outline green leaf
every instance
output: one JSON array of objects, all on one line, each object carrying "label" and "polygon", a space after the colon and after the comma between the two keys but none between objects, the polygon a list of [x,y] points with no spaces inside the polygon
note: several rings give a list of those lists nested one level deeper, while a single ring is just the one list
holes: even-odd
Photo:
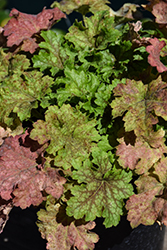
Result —
[{"label": "green leaf", "polygon": [[94,73],[90,72],[86,72],[86,70],[82,70],[82,67],[77,69],[71,69],[67,67],[65,67],[65,77],[60,77],[56,79],[56,84],[63,87],[59,87],[57,91],[57,98],[59,106],[63,106],[61,105],[66,102],[78,104],[78,101],[80,101],[79,104],[80,108],[83,108],[90,113],[94,113],[96,116],[101,115],[102,118],[102,116],[106,107],[110,104],[110,100],[113,88],[118,84],[114,82],[112,83],[114,84],[105,85],[105,82],[99,76],[98,74],[97,77]]},{"label": "green leaf", "polygon": [[9,70],[9,75],[15,73],[13,74],[21,75],[25,70],[29,68],[30,64],[30,62],[28,58],[24,55],[17,55],[17,54],[13,56],[10,61]]},{"label": "green leaf", "polygon": [[140,47],[135,49],[134,50],[133,59],[138,61],[143,60],[143,54],[146,53],[146,48],[143,46]]},{"label": "green leaf", "polygon": [[[65,83],[65,87],[57,89],[57,97],[58,103],[60,106],[68,100],[69,102],[72,98],[76,97],[78,97],[84,102],[88,101],[90,102],[100,84],[98,77],[94,74],[90,72],[88,73],[82,70],[77,70],[73,69],[71,70],[67,67],[66,66],[64,73],[65,73],[65,77],[59,78],[57,79],[56,83],[59,84]],[[90,107],[91,109],[91,104]]]},{"label": "green leaf", "polygon": [[9,65],[9,60],[11,57],[9,53],[5,53],[3,49],[0,49],[0,70],[1,68],[0,73],[0,81],[4,81],[2,80],[6,78],[4,77],[7,77],[9,72],[8,73]]},{"label": "green leaf", "polygon": [[[94,159],[93,159],[91,163],[88,159],[84,162],[83,167],[77,171],[74,171],[72,178],[77,180],[82,185],[75,185],[71,190],[73,196],[68,201],[67,213],[69,216],[73,216],[77,219],[82,218],[84,215],[86,221],[93,220],[97,217],[105,217],[104,225],[107,227],[115,226],[119,223],[120,217],[123,213],[123,199],[127,198],[133,194],[133,188],[131,184],[129,184],[132,176],[131,172],[127,173],[123,170],[114,168],[109,160],[110,154],[97,150],[99,151],[93,151],[92,155]],[[97,167],[93,167],[94,163]]]},{"label": "green leaf", "polygon": [[83,160],[88,157],[94,144],[96,144],[92,142],[96,142],[100,140],[100,136],[95,128],[97,122],[94,120],[89,121],[87,117],[79,111],[75,110],[69,105],[63,105],[60,109],[56,106],[50,106],[46,112],[45,121],[39,120],[34,124],[34,128],[31,133],[31,138],[38,140],[39,143],[42,144],[50,140],[50,144],[47,149],[47,153],[55,155],[55,165],[63,167],[65,170],[76,164],[80,166]]},{"label": "green leaf", "polygon": [[79,50],[84,49],[87,47],[92,49],[96,49],[101,50],[105,49],[109,43],[113,43],[114,42],[119,38],[121,34],[118,30],[114,29],[114,18],[109,16],[109,12],[104,11],[100,11],[95,14],[96,15],[89,17],[91,18],[84,17],[84,23],[85,27],[81,22],[74,21],[76,22],[69,28],[69,33],[66,34],[65,38],[74,44],[76,49]]},{"label": "green leaf", "polygon": [[114,43],[112,45],[111,43],[110,49],[111,53],[115,56],[116,60],[116,64],[117,66],[115,72],[115,74],[117,77],[118,73],[122,73],[128,71],[128,65],[131,60],[133,60],[133,55],[132,44],[130,40],[123,40],[121,36],[121,39],[116,39]]},{"label": "green leaf", "polygon": [[105,151],[109,151],[109,150],[113,149],[109,143],[108,138],[108,136],[101,136],[101,140],[98,142],[98,146],[101,150]]},{"label": "green leaf", "polygon": [[[21,75],[24,71],[24,70],[28,69],[28,68],[30,64],[29,59],[24,55],[18,55],[16,54],[12,56],[12,54],[8,52],[9,53],[5,53],[2,48],[0,51],[0,82],[2,81],[6,81],[6,80],[11,78],[12,77],[16,77],[16,78]],[[13,74],[14,72],[14,76]]]},{"label": "green leaf", "polygon": [[81,67],[87,70],[92,66],[96,69],[97,73],[97,74],[102,75],[102,76],[106,82],[110,82],[109,79],[109,77],[114,73],[115,75],[114,64],[115,62],[115,58],[113,54],[111,54],[109,50],[105,50],[101,51],[91,50],[91,51],[86,48],[85,50],[82,50],[78,52],[78,57],[79,61],[83,63]]},{"label": "green leaf", "polygon": [[102,82],[98,89],[96,93],[95,92],[95,97],[96,97],[95,101],[94,101],[96,105],[98,105],[95,110],[97,115],[103,115],[105,109],[109,104],[112,93],[112,91],[115,86],[111,84],[110,85],[106,85],[103,83]]},{"label": "green leaf", "polygon": [[10,68],[11,73],[4,78],[3,82],[0,83],[0,114],[1,112],[0,120],[5,123],[9,126],[12,126],[14,121],[14,113],[18,113],[17,114],[21,121],[31,117],[31,110],[38,107],[38,102],[42,101],[45,96],[52,91],[48,88],[53,84],[53,79],[48,76],[43,76],[43,74],[37,71],[29,71],[25,72],[24,69],[27,69],[29,65],[29,61],[24,55],[18,55],[10,60],[11,66],[11,70]]},{"label": "green leaf", "polygon": [[134,130],[136,135],[138,136],[142,135],[149,140],[150,133],[152,133],[152,125],[158,122],[157,116],[161,116],[163,119],[167,120],[167,106],[166,102],[167,88],[166,90],[167,84],[162,80],[160,75],[156,80],[154,80],[148,84],[144,85],[141,81],[127,80],[125,85],[119,83],[113,91],[116,98],[112,101],[111,106],[113,109],[112,113],[114,118],[115,117],[124,115],[125,129],[128,133],[128,131]]},{"label": "green leaf", "polygon": [[63,0],[58,3],[57,1],[53,2],[54,3],[50,6],[53,8],[53,7],[57,7],[62,11],[67,13],[68,14],[69,14],[74,11],[74,10],[79,12],[83,14],[83,15],[90,11],[93,13],[102,10],[108,10],[109,8],[110,7],[105,4],[107,3],[111,3],[107,0],[83,0],[79,1],[75,0]]},{"label": "green leaf", "polygon": [[164,37],[164,35],[162,29],[154,22],[153,21],[153,20],[149,18],[146,18],[142,20],[142,29],[140,29],[139,34],[140,32],[141,36],[145,38],[146,37]]},{"label": "green leaf", "polygon": [[61,71],[64,67],[64,62],[68,59],[68,55],[66,54],[65,50],[62,45],[64,41],[63,36],[64,35],[58,35],[54,32],[51,30],[47,30],[49,31],[43,31],[41,32],[41,36],[44,38],[45,42],[41,42],[39,45],[40,48],[42,48],[39,52],[39,54],[38,55],[34,55],[34,57],[32,58],[34,65],[35,68],[40,68],[41,72],[42,71],[46,69],[49,68],[53,77],[60,69]]}]

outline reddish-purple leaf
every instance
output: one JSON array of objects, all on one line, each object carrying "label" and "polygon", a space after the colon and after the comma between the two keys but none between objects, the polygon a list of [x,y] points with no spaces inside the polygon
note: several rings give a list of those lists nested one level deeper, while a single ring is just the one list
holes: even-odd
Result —
[{"label": "reddish-purple leaf", "polygon": [[[50,229],[50,233],[48,233],[49,230],[46,228],[45,231],[45,235],[47,236],[41,235],[45,237],[42,238],[46,238],[48,242],[46,248],[55,250],[60,249],[68,249],[66,250],[75,249],[84,250],[88,249],[93,250],[95,246],[94,242],[95,244],[98,240],[98,236],[94,233],[89,231],[95,227],[95,222],[90,221],[85,225],[76,226],[73,221],[70,225],[64,226],[63,223],[58,224],[57,225],[55,220],[55,225],[54,226],[52,222],[52,224],[53,230],[51,227]],[[45,227],[47,227],[46,222],[44,227]],[[48,227],[49,228],[50,224]]]},{"label": "reddish-purple leaf", "polygon": [[[39,205],[44,199],[42,192],[44,190],[48,193],[53,195],[56,198],[60,198],[63,192],[63,185],[66,181],[64,177],[60,176],[57,169],[53,169],[49,167],[44,171],[43,166],[44,160],[41,154],[43,149],[37,142],[29,138],[28,132],[24,133],[26,134],[6,138],[3,144],[0,148],[0,194],[3,199],[8,200],[13,198],[14,195],[13,203],[15,206],[19,206],[24,209],[32,204],[35,205]],[[41,160],[41,164],[37,164],[40,155]]]},{"label": "reddish-purple leaf", "polygon": [[116,98],[112,101],[111,106],[113,108],[112,112],[113,118],[124,115],[123,119],[126,133],[134,130],[135,136],[144,138],[146,142],[148,142],[151,146],[156,147],[157,143],[155,141],[155,137],[161,140],[160,144],[162,145],[163,141],[162,137],[164,136],[162,131],[155,134],[152,124],[153,125],[158,123],[158,116],[160,116],[165,120],[167,120],[167,82],[162,81],[161,74],[157,79],[153,80],[148,84],[144,84],[140,81],[136,81],[128,79],[126,80],[126,84],[119,84],[115,87],[113,91]]},{"label": "reddish-purple leaf", "polygon": [[162,158],[163,154],[163,147],[157,148],[156,149],[149,146],[149,144],[143,141],[137,140],[134,146],[133,146],[130,144],[126,145],[123,138],[121,138],[120,140],[119,138],[120,145],[118,145],[116,154],[120,157],[119,158],[118,160],[121,166],[125,168],[129,167],[132,171],[133,170],[135,169],[138,174],[142,174],[148,171],[152,166],[155,163],[160,159]]},{"label": "reddish-purple leaf", "polygon": [[127,219],[131,222],[131,226],[134,227],[138,226],[139,224],[150,225],[157,221],[163,224],[167,225],[167,191],[166,187],[167,177],[167,158],[163,157],[162,159],[157,162],[154,166],[154,171],[151,171],[139,177],[139,178],[135,183],[137,187],[138,194],[132,195],[127,202],[126,207],[129,210]]},{"label": "reddish-purple leaf", "polygon": [[167,15],[166,17],[167,9],[167,2],[163,0],[149,0],[149,3],[147,5],[143,5],[144,8],[149,11],[154,15],[156,19],[155,18],[156,23],[163,24],[167,24]]},{"label": "reddish-purple leaf", "polygon": [[48,168],[47,168],[45,172],[46,172],[45,182],[43,187],[47,193],[52,195],[55,198],[59,199],[61,195],[62,195],[64,190],[63,185],[66,181],[66,179],[61,176],[60,175],[58,169]]},{"label": "reddish-purple leaf", "polygon": [[58,20],[66,17],[64,13],[61,12],[58,8],[50,9],[46,9],[44,8],[39,14],[35,15],[28,14],[22,13],[15,9],[14,9],[10,12],[10,16],[14,17],[13,18],[9,20],[9,22],[5,25],[4,30],[4,34],[7,38],[7,46],[11,47],[11,46],[16,45],[20,46],[22,42],[23,43],[21,48],[25,51],[29,51],[30,53],[34,53],[34,52],[38,46],[36,42],[35,34],[39,34],[41,30],[46,30],[50,29],[53,24]]},{"label": "reddish-purple leaf", "polygon": [[167,158],[164,158],[164,157],[158,162],[156,162],[158,163],[154,165],[154,170],[155,168],[154,172],[158,177],[160,181],[160,182],[165,183],[166,183],[167,177]]},{"label": "reddish-purple leaf", "polygon": [[149,42],[152,44],[146,47],[146,51],[149,53],[148,60],[149,64],[154,67],[156,67],[158,72],[163,73],[161,72],[167,71],[167,67],[160,61],[160,52],[163,47],[165,47],[166,44],[165,41],[159,41],[156,37],[154,38],[149,40]]},{"label": "reddish-purple leaf", "polygon": [[53,168],[49,168],[48,167],[47,172],[43,170],[37,171],[34,168],[31,172],[31,174],[27,173],[29,174],[24,173],[25,175],[24,181],[23,181],[17,185],[19,186],[13,191],[15,198],[13,199],[13,203],[15,206],[19,206],[23,209],[30,206],[31,204],[35,205],[39,205],[44,199],[44,198],[41,191],[45,190],[47,193],[58,199],[63,194],[64,188],[63,190],[63,185],[66,181],[66,179],[59,175],[58,170]]},{"label": "reddish-purple leaf", "polygon": [[72,217],[68,217],[66,214],[65,207],[60,205],[59,203],[53,204],[55,203],[53,197],[49,197],[50,201],[47,200],[46,210],[42,209],[37,213],[39,219],[37,224],[41,233],[42,238],[46,239],[48,242],[46,246],[47,249],[54,250],[60,249],[67,250],[75,249],[82,250],[94,250],[95,244],[99,239],[98,235],[90,231],[96,225],[94,221],[90,221],[86,223],[82,220],[76,220]]},{"label": "reddish-purple leaf", "polygon": [[[160,205],[159,203],[164,203],[159,200],[164,200],[160,198],[156,198],[156,196],[161,195],[163,191],[163,184],[158,182],[156,179],[147,175],[145,176],[143,175],[135,183],[138,187],[139,194],[135,194],[130,197],[126,204],[126,209],[129,210],[127,219],[130,221],[132,228],[136,227],[141,224],[148,225],[152,225],[158,218],[163,204]],[[155,202],[159,202],[156,205]]]},{"label": "reddish-purple leaf", "polygon": [[158,196],[155,197],[157,198],[156,201],[154,203],[155,210],[158,212],[158,219],[159,221],[167,226],[167,191],[166,187],[167,177],[167,158],[165,157],[164,156],[161,160],[154,165],[154,173],[157,177],[158,176],[159,181],[163,184],[163,189],[164,187],[162,194]]},{"label": "reddish-purple leaf", "polygon": [[13,204],[16,206],[20,206],[23,210],[24,209],[32,204],[35,205],[35,206],[41,204],[44,199],[42,195],[43,185],[43,184],[45,181],[45,177],[44,173],[37,170],[33,167],[30,171],[30,165],[29,168],[27,170],[23,170],[22,174],[19,176],[20,175],[16,175],[16,178],[15,183],[17,183],[17,187],[14,190],[12,194],[15,196],[13,200]]},{"label": "reddish-purple leaf", "polygon": [[166,16],[167,10],[167,2],[161,1],[160,2],[154,5],[153,8],[152,13],[156,18],[156,20],[155,21],[160,24],[167,24],[167,14]]}]

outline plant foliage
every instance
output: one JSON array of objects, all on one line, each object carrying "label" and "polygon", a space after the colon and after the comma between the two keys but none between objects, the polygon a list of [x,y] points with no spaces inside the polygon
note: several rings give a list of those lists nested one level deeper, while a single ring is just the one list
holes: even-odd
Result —
[{"label": "plant foliage", "polygon": [[[52,9],[44,9],[37,15],[30,15],[22,13],[15,9],[10,12],[11,19],[0,31],[0,166],[0,231],[2,232],[11,210],[15,205],[24,209],[31,205],[40,206],[37,223],[42,237],[47,240],[47,249],[74,249],[83,250],[94,249],[98,236],[89,230],[94,229],[96,216],[104,218],[104,227],[116,226],[120,220],[120,216],[126,214],[133,228],[141,224],[150,225],[157,221],[167,226],[167,177],[167,149],[166,145],[167,131],[167,20],[165,14],[167,5],[164,1],[150,0],[149,4],[144,7],[154,15],[155,20],[146,19],[137,20],[137,6],[133,4],[126,4],[118,12],[114,12],[108,5],[109,1],[77,1],[71,0],[52,3]],[[84,19],[80,22],[76,20],[65,35],[58,34],[50,28],[59,20],[73,11],[81,12]]]}]

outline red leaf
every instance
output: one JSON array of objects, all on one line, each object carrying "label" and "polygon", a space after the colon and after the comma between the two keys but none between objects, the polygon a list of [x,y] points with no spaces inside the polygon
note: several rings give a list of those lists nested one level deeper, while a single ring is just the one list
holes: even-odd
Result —
[{"label": "red leaf", "polygon": [[22,45],[21,48],[22,50],[28,52],[29,51],[32,55],[38,47],[38,43],[37,45],[36,40],[35,38],[29,38],[24,40]]},{"label": "red leaf", "polygon": [[135,183],[137,186],[138,193],[137,195],[135,194],[130,197],[126,204],[126,209],[129,210],[128,213],[127,219],[130,221],[132,228],[136,227],[141,224],[148,225],[152,225],[158,218],[162,209],[164,202],[162,198],[157,198],[158,196],[162,194],[163,188],[163,184],[158,182],[154,177],[151,177],[147,175],[142,175]]},{"label": "red leaf", "polygon": [[150,191],[149,191],[139,194],[135,194],[130,197],[126,204],[126,209],[129,210],[127,219],[129,220],[132,228],[136,227],[141,224],[148,225],[153,225],[156,220],[158,216],[158,212],[154,209],[154,206],[152,206],[152,203],[154,203],[155,196],[158,192],[159,191],[158,187],[154,189]]},{"label": "red leaf", "polygon": [[39,14],[35,15],[28,14],[22,13],[15,9],[14,9],[10,12],[10,16],[14,17],[13,18],[9,20],[9,22],[5,25],[4,30],[4,36],[7,36],[7,46],[19,45],[23,42],[22,50],[27,51],[31,52],[29,53],[34,53],[35,49],[39,46],[36,42],[36,38],[33,38],[34,35],[38,33],[42,30],[46,30],[50,29],[53,24],[58,20],[64,17],[65,19],[65,14],[61,12],[58,8],[50,9],[46,9],[44,8]]},{"label": "red leaf", "polygon": [[[56,198],[60,198],[63,192],[63,185],[66,181],[64,177],[60,176],[57,169],[52,168],[48,167],[46,171],[43,168],[43,163],[39,164],[36,162],[39,156],[42,158],[41,154],[43,147],[33,140],[28,137],[28,132],[24,133],[26,134],[13,137],[6,138],[3,144],[0,148],[0,194],[3,199],[8,200],[14,196],[13,203],[15,206],[19,206],[24,209],[32,204],[35,205],[39,205],[44,199],[42,192],[44,190],[48,193],[53,195]],[[44,162],[43,158],[40,162]]]},{"label": "red leaf", "polygon": [[167,24],[167,14],[166,16],[167,8],[167,2],[163,0],[148,0],[151,2],[146,5],[142,5],[142,7],[143,7],[147,10],[151,12],[152,12],[152,14],[156,17],[155,21],[157,22],[155,23],[163,24]]},{"label": "red leaf", "polygon": [[64,190],[63,189],[63,185],[66,181],[66,179],[59,175],[59,173],[57,169],[49,168],[47,168],[47,173],[45,182],[44,187],[44,188],[47,193],[52,195],[53,197],[58,199],[62,195]]},{"label": "red leaf", "polygon": [[19,206],[23,209],[30,206],[31,204],[36,205],[34,206],[41,204],[44,199],[43,195],[42,197],[43,184],[45,180],[45,176],[43,173],[43,172],[38,171],[34,168],[25,170],[24,171],[21,176],[21,178],[20,179],[18,175],[16,175],[16,182],[18,182],[17,187],[13,192],[13,195],[16,197],[13,199],[13,203],[15,206]]},{"label": "red leaf", "polygon": [[139,178],[135,183],[137,187],[138,194],[135,194],[130,197],[126,204],[126,209],[129,210],[128,213],[127,219],[130,221],[132,228],[136,227],[140,224],[148,225],[152,225],[156,220],[162,224],[167,225],[167,194],[166,183],[167,179],[166,175],[167,171],[166,167],[167,165],[167,158],[163,157],[159,162],[154,165],[155,169],[152,174],[156,177],[150,176],[150,172],[139,177]]},{"label": "red leaf", "polygon": [[167,22],[167,18],[166,14],[167,10],[167,3],[166,3],[163,1],[162,1],[158,3],[153,6],[153,10],[152,13],[156,18],[155,22],[156,21],[158,23],[162,24],[166,24]]},{"label": "red leaf", "polygon": [[152,44],[146,47],[146,51],[149,53],[148,60],[149,64],[154,67],[156,67],[158,72],[163,73],[161,72],[167,71],[167,67],[160,61],[160,52],[163,47],[165,47],[166,44],[165,41],[159,41],[156,37],[154,38],[149,40],[149,42]]},{"label": "red leaf", "polygon": [[136,173],[141,174],[142,174],[148,171],[152,166],[155,163],[161,158],[165,149],[163,147],[157,148],[156,149],[151,147],[145,142],[138,140],[136,141],[135,146],[130,145],[132,144],[126,145],[123,138],[121,138],[120,140],[119,138],[120,145],[117,146],[117,150],[116,155],[120,156],[118,160],[120,165],[125,168],[129,167],[132,170],[136,169]]}]

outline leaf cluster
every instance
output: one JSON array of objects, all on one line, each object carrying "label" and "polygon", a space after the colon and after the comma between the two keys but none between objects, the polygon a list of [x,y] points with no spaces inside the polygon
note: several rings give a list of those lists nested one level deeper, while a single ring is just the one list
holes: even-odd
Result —
[{"label": "leaf cluster", "polygon": [[[137,5],[129,4],[124,5],[118,12],[114,12],[108,5],[108,1],[76,1],[72,0],[52,3],[53,9],[43,11],[35,16],[22,13],[14,9],[10,13],[11,19],[1,31],[0,38],[0,123],[0,184],[1,210],[8,215],[13,206],[19,206],[23,209],[32,205],[42,207],[38,213],[38,226],[42,237],[47,239],[47,249],[94,249],[94,244],[98,241],[98,237],[95,233],[88,231],[95,227],[95,217],[103,217],[106,228],[118,225],[121,215],[128,213],[128,218],[133,228],[141,224],[150,225],[157,221],[167,225],[166,212],[167,207],[166,198],[167,146],[166,148],[167,114],[166,29],[167,22],[164,18],[159,16],[159,11],[167,3],[150,0],[151,4],[144,6],[155,16],[155,20],[136,20]],[[60,19],[67,16],[62,12],[71,13],[74,9],[83,14],[83,21],[76,20],[65,35],[58,34],[50,27]],[[2,219],[1,232],[6,222]]]}]

